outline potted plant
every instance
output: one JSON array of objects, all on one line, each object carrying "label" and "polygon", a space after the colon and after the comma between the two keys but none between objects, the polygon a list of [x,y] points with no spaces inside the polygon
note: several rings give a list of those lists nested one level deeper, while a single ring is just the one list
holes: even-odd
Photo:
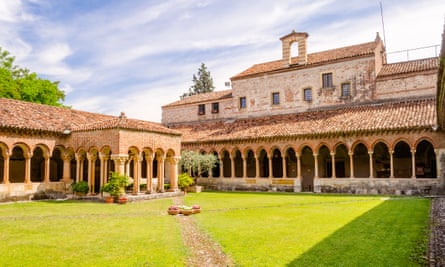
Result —
[{"label": "potted plant", "polygon": [[195,180],[186,173],[183,173],[178,176],[178,187],[185,192],[186,192],[187,188],[193,184]]},{"label": "potted plant", "polygon": [[111,172],[111,175],[108,182],[104,184],[101,190],[103,192],[109,193],[111,197],[115,198],[115,202],[122,203],[120,204],[126,203],[127,198],[123,197],[123,196],[125,192],[125,187],[129,184],[129,180],[127,176],[115,172]]},{"label": "potted plant", "polygon": [[172,215],[176,215],[179,214],[180,210],[178,206],[177,205],[173,205],[169,207],[168,210],[168,214]]},{"label": "potted plant", "polygon": [[71,188],[74,194],[80,196],[85,196],[89,191],[89,187],[87,182],[85,181],[78,181],[80,182],[76,182],[71,185]]}]

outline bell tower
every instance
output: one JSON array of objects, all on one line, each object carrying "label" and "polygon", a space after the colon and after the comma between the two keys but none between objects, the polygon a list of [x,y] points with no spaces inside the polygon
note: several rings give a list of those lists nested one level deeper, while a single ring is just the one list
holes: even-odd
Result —
[{"label": "bell tower", "polygon": [[282,45],[282,56],[283,66],[287,67],[292,64],[292,54],[291,52],[292,44],[296,42],[298,43],[298,49],[297,64],[303,65],[307,63],[306,41],[309,35],[308,33],[304,32],[297,32],[293,31],[289,34],[280,38]]}]

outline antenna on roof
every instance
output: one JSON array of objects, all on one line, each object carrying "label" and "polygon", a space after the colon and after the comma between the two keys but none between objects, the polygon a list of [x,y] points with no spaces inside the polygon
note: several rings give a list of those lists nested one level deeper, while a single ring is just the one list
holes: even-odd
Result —
[{"label": "antenna on roof", "polygon": [[383,9],[382,2],[378,2],[380,3],[380,10],[382,23],[383,33],[383,41],[385,48],[386,46],[386,39],[385,28],[384,24]]}]

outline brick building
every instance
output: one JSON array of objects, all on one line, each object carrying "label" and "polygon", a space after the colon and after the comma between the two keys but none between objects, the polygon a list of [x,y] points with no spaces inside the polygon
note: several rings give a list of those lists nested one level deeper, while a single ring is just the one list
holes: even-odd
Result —
[{"label": "brick building", "polygon": [[220,163],[205,177],[197,179],[205,187],[220,190],[284,190],[289,191],[410,194],[444,192],[445,138],[443,127],[437,120],[436,102],[438,71],[438,57],[388,64],[383,43],[378,34],[373,42],[361,44],[308,54],[306,42],[309,34],[294,32],[280,39],[282,43],[282,58],[275,61],[257,64],[231,78],[232,89],[187,97],[162,107],[162,123],[171,129],[176,129],[182,133],[182,149],[213,153],[220,159]]},{"label": "brick building", "polygon": [[73,181],[88,181],[91,194],[96,194],[107,180],[110,170],[128,174],[133,180],[133,193],[139,193],[141,183],[147,184],[145,191],[164,191],[164,183],[169,182],[172,190],[177,190],[177,166],[180,153],[180,133],[156,123],[129,119],[123,113],[118,117],[91,113],[2,98],[0,100],[0,199],[19,199],[28,197],[37,191],[51,189],[64,192]]}]

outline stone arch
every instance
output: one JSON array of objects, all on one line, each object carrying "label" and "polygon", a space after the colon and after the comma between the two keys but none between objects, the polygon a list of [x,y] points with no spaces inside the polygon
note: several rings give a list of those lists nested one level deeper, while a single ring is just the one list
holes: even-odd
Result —
[{"label": "stone arch", "polygon": [[352,146],[353,152],[353,161],[354,177],[361,178],[369,178],[370,176],[370,163],[368,149],[365,144],[361,143],[357,143]]},{"label": "stone arch", "polygon": [[295,149],[292,147],[287,147],[285,151],[286,168],[286,172],[285,176],[288,177],[294,178],[297,177],[298,168],[297,163],[297,159]]},{"label": "stone arch", "polygon": [[377,178],[389,178],[390,176],[391,170],[390,155],[388,146],[385,142],[381,141],[377,141],[373,146],[373,155],[372,153],[374,172],[373,176]]},{"label": "stone arch", "polygon": [[332,169],[332,161],[331,152],[327,145],[325,144],[324,144],[318,147],[318,165],[319,177],[322,178],[329,178],[333,176]]},{"label": "stone arch", "polygon": [[437,167],[436,156],[433,144],[429,140],[424,138],[416,142],[415,163],[416,178],[437,178]]},{"label": "stone arch", "polygon": [[9,158],[9,181],[12,183],[24,183],[25,181],[26,158],[30,153],[29,151],[29,147],[27,145],[18,143],[20,144],[16,144],[12,147],[12,151],[11,154]]},{"label": "stone arch", "polygon": [[301,171],[302,178],[301,184],[301,188],[303,192],[312,192],[314,188],[314,182],[313,182],[315,175],[315,160],[313,151],[311,147],[307,145],[303,147],[302,147],[300,151]]},{"label": "stone arch", "polygon": [[269,170],[269,160],[268,155],[265,149],[263,148],[259,148],[257,155],[259,167],[259,172],[258,177],[268,178],[269,176],[270,171]]},{"label": "stone arch", "polygon": [[271,163],[272,171],[272,177],[275,178],[282,178],[283,176],[283,157],[281,151],[278,147],[276,147],[271,150],[271,155],[272,159]]},{"label": "stone arch", "polygon": [[402,139],[397,142],[394,147],[393,158],[393,163],[394,177],[397,178],[411,178],[412,176],[412,155],[411,148],[408,143],[404,140]]},{"label": "stone arch", "polygon": [[350,177],[351,176],[350,171],[350,160],[349,153],[348,149],[346,145],[342,143],[340,143],[335,146],[335,177],[340,178]]}]

